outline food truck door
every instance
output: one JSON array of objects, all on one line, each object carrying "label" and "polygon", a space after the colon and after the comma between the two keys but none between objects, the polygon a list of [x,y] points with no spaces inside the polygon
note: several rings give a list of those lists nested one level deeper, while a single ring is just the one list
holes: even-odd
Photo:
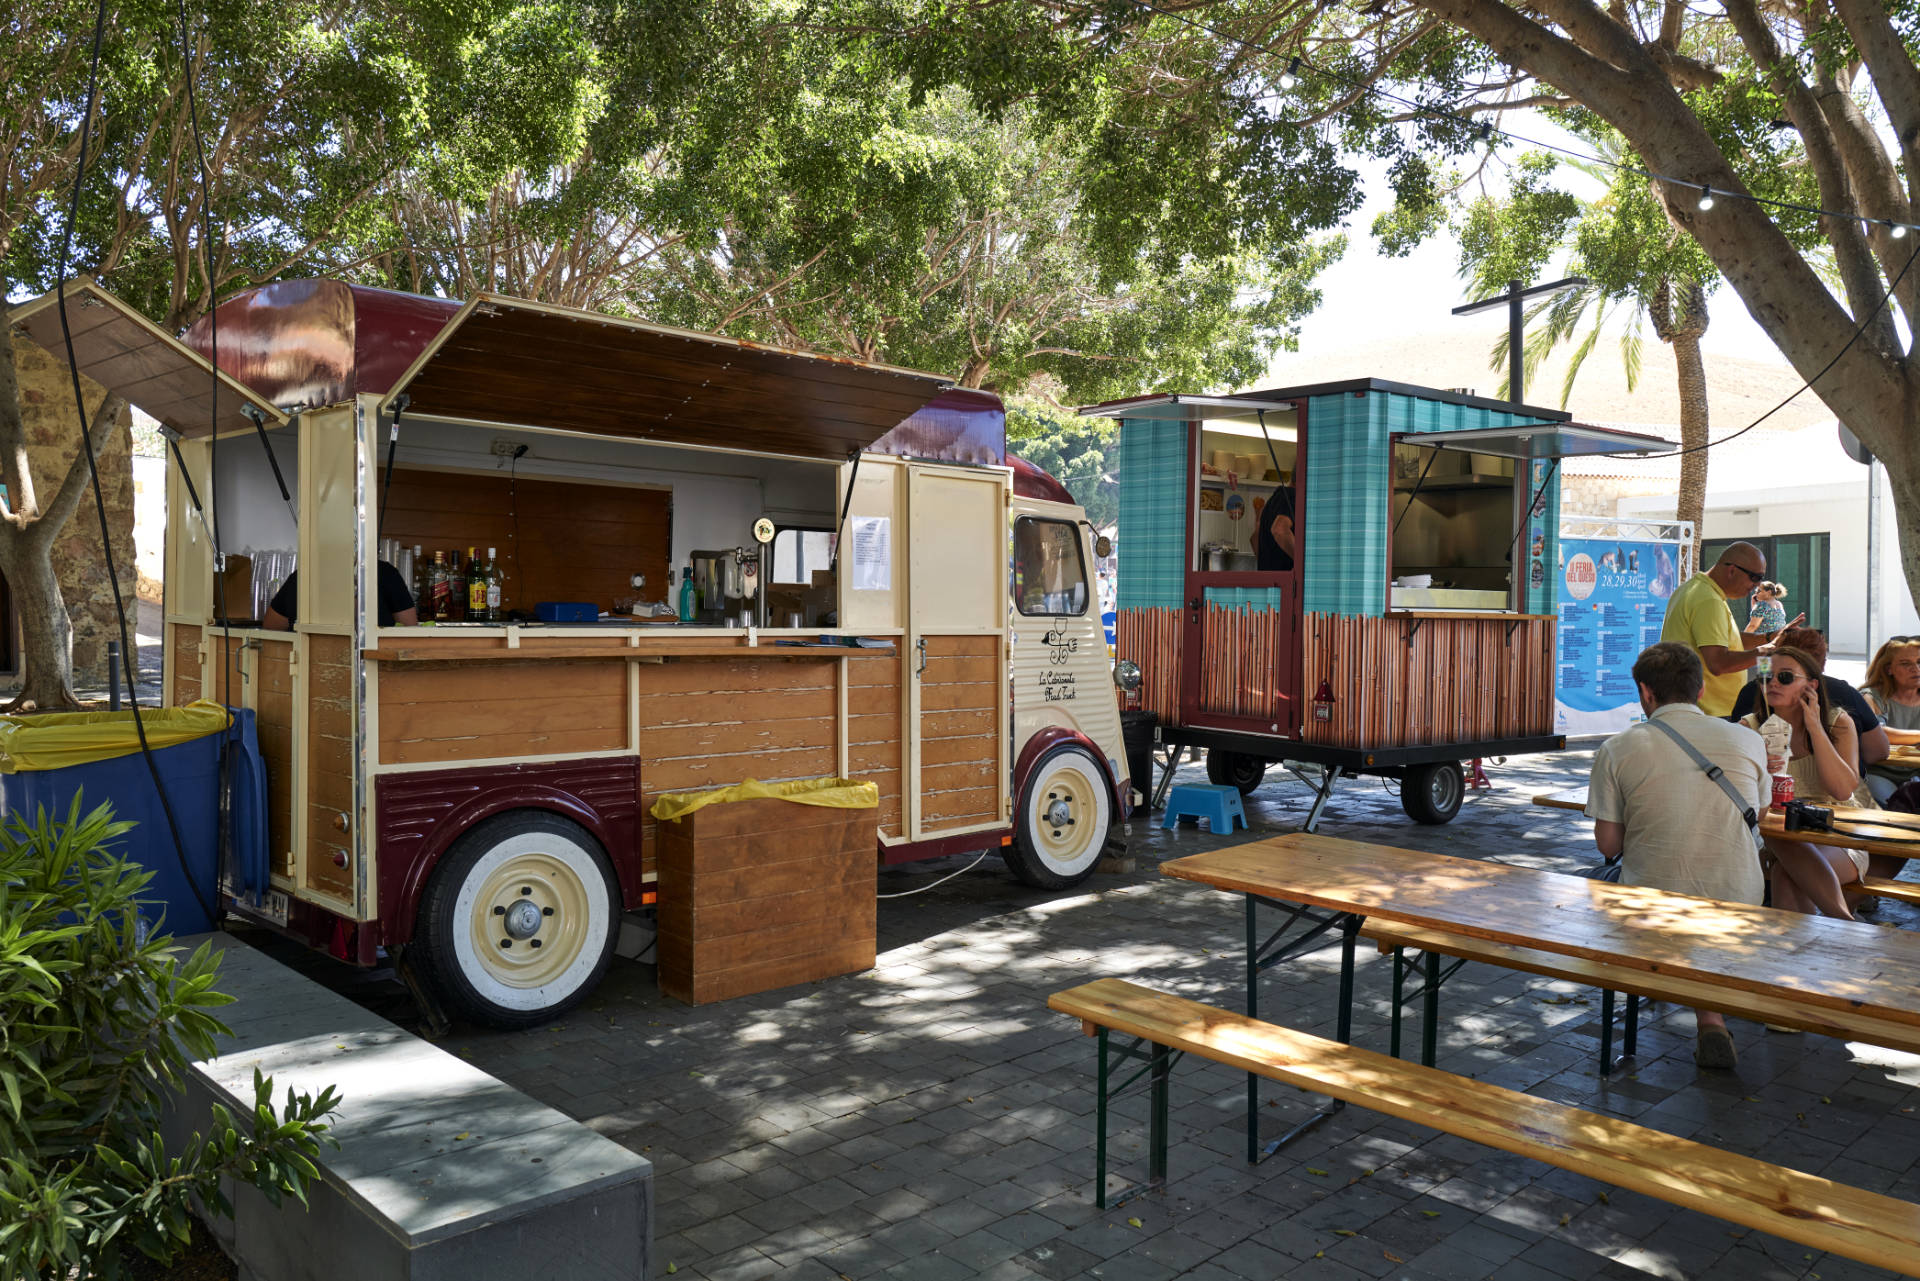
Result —
[{"label": "food truck door", "polygon": [[[1008,817],[1006,598],[1008,472],[986,468],[940,468],[917,465],[908,468],[906,661],[908,665],[903,788],[908,839],[942,836],[1002,826]],[[854,574],[861,573],[858,529],[854,531]]]},{"label": "food truck door", "polygon": [[[1300,551],[1304,529],[1294,474],[1254,480],[1202,463],[1211,442],[1194,424],[1195,452],[1190,457],[1191,521],[1183,596],[1181,659],[1181,720],[1184,725],[1286,736],[1297,735],[1299,726]],[[1284,514],[1285,523],[1276,529],[1290,567],[1261,569],[1260,524],[1272,514]]]}]

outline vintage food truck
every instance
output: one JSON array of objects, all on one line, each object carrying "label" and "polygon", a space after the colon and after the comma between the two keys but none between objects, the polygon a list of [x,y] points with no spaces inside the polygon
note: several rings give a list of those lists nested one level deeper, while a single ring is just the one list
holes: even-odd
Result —
[{"label": "vintage food truck", "polygon": [[[1068,887],[1090,874],[1131,800],[1113,678],[1089,584],[1093,533],[1063,487],[1007,455],[999,400],[917,372],[790,352],[502,296],[450,302],[316,280],[273,284],[234,297],[177,343],[89,281],[68,286],[68,310],[82,372],[157,417],[170,434],[163,687],[170,705],[208,698],[253,709],[269,774],[271,898],[243,909],[362,965],[382,950],[414,949],[431,989],[453,1012],[510,1027],[536,1023],[583,997],[608,965],[623,912],[655,902],[653,798],[664,792],[835,775],[878,784],[877,858],[886,864],[999,846],[1016,875],[1037,887]],[[484,553],[493,569],[464,622],[397,611],[381,548],[415,564]],[[11,320],[58,352],[58,311],[48,297],[14,308]],[[298,560],[293,589],[270,615],[251,570]],[[693,568],[706,594],[679,618],[680,579]]]},{"label": "vintage food truck", "polygon": [[1139,706],[1156,717],[1172,763],[1188,748],[1205,748],[1210,779],[1252,793],[1271,764],[1306,768],[1316,789],[1304,826],[1313,831],[1339,778],[1369,774],[1399,780],[1403,808],[1417,822],[1447,823],[1462,804],[1465,760],[1554,750],[1555,604],[1559,458],[1579,453],[1645,453],[1669,446],[1657,438],[1575,424],[1562,412],[1374,379],[1227,395],[1155,394],[1080,409],[1121,423],[1117,655],[1140,668]]}]

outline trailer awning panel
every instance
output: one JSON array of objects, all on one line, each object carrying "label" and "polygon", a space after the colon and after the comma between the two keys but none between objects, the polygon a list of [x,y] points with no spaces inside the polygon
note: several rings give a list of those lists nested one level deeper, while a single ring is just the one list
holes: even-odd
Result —
[{"label": "trailer awning panel", "polygon": [[[68,283],[65,289],[67,318],[74,345],[75,360],[83,374],[185,437],[208,435],[217,409],[221,433],[253,430],[242,407],[257,409],[268,426],[284,423],[285,416],[246,387],[222,373],[216,394],[212,364],[84,276]],[[58,297],[52,292],[9,309],[7,318],[64,365],[66,358]]]},{"label": "trailer awning panel", "polygon": [[393,387],[382,405],[389,410],[405,395],[405,414],[508,427],[533,427],[680,445],[837,460],[867,448],[952,384],[939,376],[875,364],[801,353],[523,300],[484,294],[467,303]]},{"label": "trailer awning panel", "polygon": [[1080,407],[1076,412],[1082,416],[1095,416],[1119,419],[1195,422],[1257,422],[1262,412],[1279,413],[1295,410],[1296,402],[1288,400],[1263,400],[1232,397],[1183,394],[1162,394],[1137,397]]},{"label": "trailer awning panel", "polygon": [[1402,443],[1527,460],[1543,460],[1595,455],[1643,455],[1676,449],[1676,443],[1650,435],[1569,423],[1547,423],[1460,431],[1423,433],[1400,438]]}]

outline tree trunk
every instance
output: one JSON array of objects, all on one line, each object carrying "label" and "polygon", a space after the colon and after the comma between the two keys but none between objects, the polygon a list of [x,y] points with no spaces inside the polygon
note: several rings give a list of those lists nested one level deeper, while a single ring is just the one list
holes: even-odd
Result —
[{"label": "tree trunk", "polygon": [[1690,452],[1681,455],[1675,519],[1692,522],[1694,531],[1692,551],[1696,569],[1700,568],[1700,553],[1709,465],[1709,413],[1706,381],[1698,331],[1690,327],[1679,332],[1672,343],[1676,358],[1682,448]]},{"label": "tree trunk", "polygon": [[72,689],[72,627],[49,552],[50,539],[43,539],[38,528],[23,532],[10,526],[0,526],[0,571],[5,574],[20,621],[25,679],[19,695],[4,709],[8,712],[77,710],[81,705]]}]

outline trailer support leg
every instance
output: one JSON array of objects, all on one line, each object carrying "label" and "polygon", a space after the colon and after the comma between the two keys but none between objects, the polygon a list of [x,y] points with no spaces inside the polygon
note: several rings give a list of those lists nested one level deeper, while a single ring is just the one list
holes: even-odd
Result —
[{"label": "trailer support leg", "polygon": [[1171,788],[1174,776],[1188,750],[1185,745],[1175,745],[1169,751],[1169,755],[1161,778],[1152,795],[1149,809],[1156,811],[1164,808],[1166,797]]},{"label": "trailer support leg", "polygon": [[1322,776],[1302,829],[1305,833],[1312,833],[1316,831],[1325,807],[1331,796],[1338,779],[1340,771],[1336,766],[1322,766]]}]

